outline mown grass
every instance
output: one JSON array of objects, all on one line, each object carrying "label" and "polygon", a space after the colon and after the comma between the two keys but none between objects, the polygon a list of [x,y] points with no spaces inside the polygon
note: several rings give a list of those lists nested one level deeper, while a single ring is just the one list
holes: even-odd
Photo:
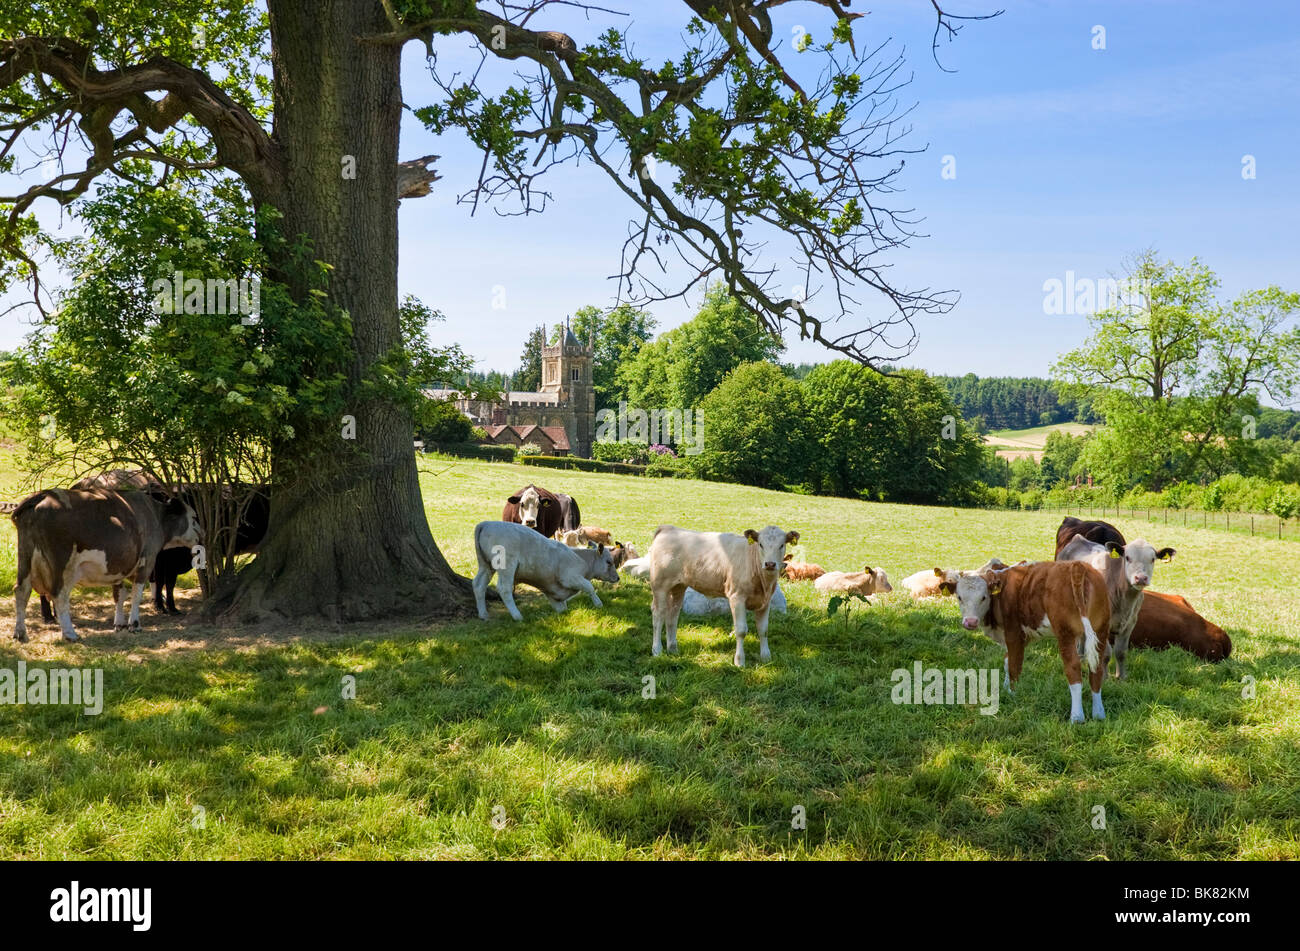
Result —
[{"label": "mown grass", "polygon": [[[733,668],[729,618],[683,620],[679,656],[650,658],[649,592],[635,581],[601,589],[603,611],[577,597],[563,616],[527,592],[519,599],[526,621],[515,625],[494,602],[491,621],[269,633],[174,628],[146,614],[146,635],[113,636],[103,600],[76,599],[85,643],[64,647],[52,626],[35,626],[33,644],[0,646],[0,668],[30,663],[103,667],[108,701],[98,718],[64,707],[0,707],[0,854],[6,857],[183,858],[321,857],[846,858],[1300,858],[1300,614],[1291,570],[1298,544],[1169,525],[1148,532],[1179,555],[1157,573],[1157,589],[1180,592],[1233,635],[1234,657],[1216,667],[1180,651],[1134,654],[1128,683],[1105,685],[1108,720],[1072,727],[1060,661],[1049,642],[1032,644],[1020,688],[990,717],[971,707],[901,706],[890,702],[895,667],[1000,667],[997,645],[961,629],[951,602],[916,604],[899,592],[832,620],[812,584],[786,584],[792,612],[772,621],[772,661],[742,669]],[[802,532],[798,557],[838,569],[883,565],[893,580],[934,564],[972,567],[990,556],[1050,558],[1058,514],[961,511],[796,496],[716,484],[537,470],[493,463],[422,461],[425,507],[441,548],[460,571],[471,571],[473,523],[498,516],[503,496],[532,480],[573,493],[589,521],[643,547],[660,522],[731,531],[773,523]],[[14,543],[8,521],[0,531],[0,588],[13,585],[2,553]],[[344,676],[356,677],[356,700],[339,697]],[[806,809],[807,829],[790,827],[794,807]],[[1256,699],[1242,699],[1246,676],[1256,679]],[[0,626],[12,625],[12,602],[0,609]],[[1106,829],[1093,828],[1097,805],[1105,809]],[[647,675],[655,678],[656,698],[644,699]],[[205,828],[195,828],[195,805],[205,809]]]}]

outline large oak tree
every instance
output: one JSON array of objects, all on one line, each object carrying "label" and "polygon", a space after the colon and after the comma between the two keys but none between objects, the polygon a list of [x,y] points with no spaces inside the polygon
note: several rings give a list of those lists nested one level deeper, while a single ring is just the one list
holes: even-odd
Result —
[{"label": "large oak tree", "polygon": [[[365,382],[399,344],[397,202],[426,194],[437,179],[433,156],[400,161],[399,123],[406,105],[435,133],[460,128],[483,152],[482,172],[466,193],[475,203],[510,198],[526,213],[545,204],[537,179],[551,164],[586,160],[604,172],[628,200],[633,217],[620,271],[619,293],[634,302],[674,296],[719,277],[766,333],[789,328],[859,362],[898,358],[915,344],[914,316],[946,312],[955,294],[898,287],[885,271],[890,255],[914,236],[908,213],[882,205],[905,152],[894,93],[903,83],[901,58],[887,55],[847,0],[812,0],[801,5],[812,34],[791,44],[774,30],[770,14],[788,0],[683,0],[682,46],[676,59],[651,65],[636,56],[614,12],[563,0],[317,0],[203,0],[86,2],[0,1],[0,173],[14,173],[20,184],[0,199],[0,280],[26,279],[38,308],[49,299],[38,269],[39,231],[32,208],[45,198],[70,207],[102,177],[137,177],[142,162],[158,176],[234,176],[257,208],[278,208],[285,234],[306,236],[330,270],[329,297],[352,320],[350,398],[356,438],[325,450],[317,439],[285,439],[271,447],[277,486],[267,544],[212,609],[236,619],[322,615],[341,620],[461,611],[468,588],[439,554],[425,516],[412,449],[410,412]],[[490,96],[471,78],[443,75],[436,58],[443,44],[468,42],[480,52],[486,69],[532,70],[517,86]],[[399,58],[409,42],[423,43],[440,96],[438,102],[404,104]],[[804,291],[792,291],[788,274],[762,254],[771,237],[792,251]],[[916,3],[934,19],[935,44],[960,26],[935,0]],[[39,173],[19,164],[21,142],[52,154]],[[592,31],[578,38],[551,28],[563,17]],[[615,25],[598,33],[590,24],[602,18]]]}]

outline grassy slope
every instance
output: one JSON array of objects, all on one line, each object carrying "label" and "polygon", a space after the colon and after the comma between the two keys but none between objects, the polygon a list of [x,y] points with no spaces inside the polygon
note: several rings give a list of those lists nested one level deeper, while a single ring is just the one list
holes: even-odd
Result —
[{"label": "grassy slope", "polygon": [[[65,648],[51,626],[36,626],[33,645],[0,647],[0,668],[25,659],[104,667],[109,702],[98,718],[57,707],[0,707],[0,855],[34,857],[408,857],[489,856],[662,857],[1300,857],[1300,614],[1290,570],[1298,545],[1170,525],[1149,534],[1180,553],[1158,572],[1157,588],[1181,592],[1234,637],[1234,658],[1214,667],[1179,651],[1135,654],[1127,684],[1106,683],[1108,722],[1070,726],[1061,664],[1051,643],[1031,645],[1020,689],[990,718],[969,707],[895,706],[889,673],[898,666],[999,667],[1001,651],[985,638],[962,631],[952,603],[917,605],[901,594],[831,622],[811,584],[786,585],[793,612],[772,624],[773,664],[733,669],[729,618],[683,621],[679,657],[650,658],[649,593],[634,581],[602,590],[605,611],[577,598],[557,616],[533,593],[520,598],[526,622],[514,625],[494,603],[490,623],[423,624],[250,639],[200,630],[130,638],[111,635],[106,611],[80,599],[85,644]],[[426,460],[422,480],[430,524],[453,566],[469,571],[473,522],[496,516],[507,492],[534,480],[577,495],[587,519],[643,546],[659,522],[735,531],[774,522],[803,533],[800,556],[834,569],[882,564],[893,580],[933,564],[973,566],[990,556],[1049,558],[1057,514],[968,512],[801,497],[715,484],[544,471],[498,464]],[[0,527],[0,589],[13,584],[3,562],[14,533]],[[340,677],[357,677],[357,700],[339,702]],[[1258,699],[1242,700],[1240,679],[1255,676]],[[795,804],[807,809],[807,831],[789,826]],[[1092,829],[1093,806],[1106,809],[1107,829]],[[206,829],[191,827],[194,805],[206,808]],[[657,698],[641,699],[646,675],[657,680]],[[2,605],[0,628],[12,624],[12,605]],[[491,822],[496,805],[508,821],[500,831]]]}]

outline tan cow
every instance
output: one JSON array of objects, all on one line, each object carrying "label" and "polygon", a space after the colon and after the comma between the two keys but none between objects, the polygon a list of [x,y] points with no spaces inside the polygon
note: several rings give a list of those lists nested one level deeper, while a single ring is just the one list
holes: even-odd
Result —
[{"label": "tan cow", "polygon": [[746,610],[753,610],[760,646],[760,661],[770,661],[767,632],[770,603],[776,589],[786,546],[797,542],[800,534],[770,525],[760,531],[746,530],[744,534],[699,532],[663,525],[657,529],[647,555],[652,592],[653,656],[661,654],[661,633],[666,632],[668,652],[677,653],[676,630],[687,587],[693,588],[706,597],[726,597],[731,609],[736,645],[734,665],[745,666],[744,637],[747,632]]},{"label": "tan cow", "polygon": [[861,572],[844,572],[836,571],[828,572],[817,578],[814,583],[818,591],[825,593],[834,592],[856,594],[867,596],[878,593],[886,593],[893,590],[886,573],[882,568],[873,568],[867,564]]},{"label": "tan cow", "polygon": [[787,560],[782,572],[790,581],[803,581],[816,580],[826,573],[823,567],[815,563],[795,562]]},{"label": "tan cow", "polygon": [[1020,676],[1026,639],[1054,634],[1063,663],[1071,697],[1070,722],[1084,723],[1081,693],[1081,667],[1086,666],[1090,672],[1093,719],[1105,719],[1100,690],[1105,674],[1105,649],[1109,637],[1111,616],[1106,580],[1095,569],[1082,561],[1041,562],[982,572],[957,572],[935,568],[945,593],[955,593],[962,616],[962,625],[968,630],[982,629],[987,636],[1004,647],[1004,687],[1010,692]]}]

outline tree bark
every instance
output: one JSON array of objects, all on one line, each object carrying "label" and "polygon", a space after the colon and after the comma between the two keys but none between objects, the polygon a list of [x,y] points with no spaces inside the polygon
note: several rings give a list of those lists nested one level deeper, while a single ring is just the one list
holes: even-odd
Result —
[{"label": "tree bark", "polygon": [[[382,33],[388,26],[379,2],[269,0],[273,54],[274,135],[284,160],[284,187],[275,198],[286,236],[304,234],[313,239],[316,257],[333,265],[329,288],[331,300],[351,315],[355,351],[349,387],[355,395],[367,368],[400,344],[397,283],[398,140],[401,111],[400,46],[359,42],[360,37]],[[410,415],[397,405],[356,395],[346,412],[355,418],[355,440],[343,439],[344,421],[338,421],[338,452],[305,451],[291,442],[276,448],[269,533],[257,558],[209,603],[208,616],[229,620],[256,621],[320,616],[339,623],[397,616],[458,616],[469,612],[473,602],[468,580],[455,574],[438,550],[425,517],[414,455]],[[354,158],[355,177],[346,177],[345,155]]]}]

